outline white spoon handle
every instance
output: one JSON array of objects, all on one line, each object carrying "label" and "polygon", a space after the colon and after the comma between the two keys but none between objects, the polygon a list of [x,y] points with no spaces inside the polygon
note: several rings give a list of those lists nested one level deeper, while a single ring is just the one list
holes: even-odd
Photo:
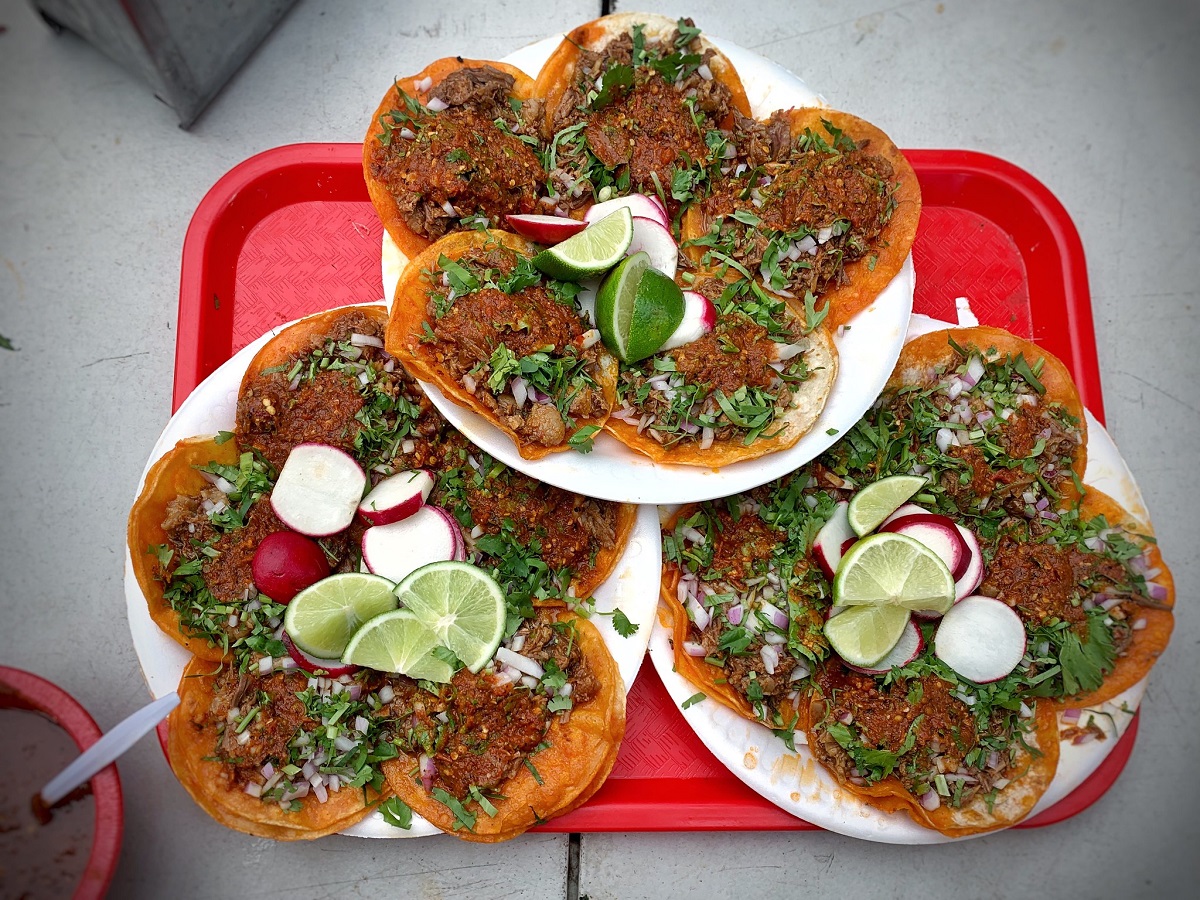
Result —
[{"label": "white spoon handle", "polygon": [[47,806],[52,806],[81,784],[88,780],[124,753],[179,705],[180,699],[177,693],[173,692],[136,711],[111,729],[42,788],[41,795]]}]

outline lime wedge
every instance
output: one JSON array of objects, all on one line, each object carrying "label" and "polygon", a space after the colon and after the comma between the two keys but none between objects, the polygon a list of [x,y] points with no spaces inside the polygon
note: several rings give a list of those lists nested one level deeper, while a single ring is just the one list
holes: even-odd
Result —
[{"label": "lime wedge", "polygon": [[832,648],[848,663],[858,666],[870,666],[882,660],[899,641],[910,618],[908,610],[893,606],[858,606],[847,610],[827,620],[824,627],[826,636]]},{"label": "lime wedge", "polygon": [[534,266],[554,278],[571,281],[606,271],[618,263],[627,251],[633,238],[633,228],[632,217],[628,208],[623,207],[595,222],[580,232],[535,256],[533,260]]},{"label": "lime wedge", "polygon": [[433,655],[432,651],[440,644],[435,632],[422,622],[410,610],[400,609],[384,613],[368,621],[354,635],[341,658],[344,663],[363,666],[379,671],[403,674],[412,678],[442,683],[449,682],[454,674],[449,664]]},{"label": "lime wedge", "polygon": [[297,646],[306,653],[324,659],[340,658],[352,636],[364,622],[380,614],[396,608],[397,602],[393,590],[393,583],[377,575],[359,572],[332,575],[313,584],[296,595],[288,605],[284,618],[285,629]]},{"label": "lime wedge", "polygon": [[923,477],[908,475],[897,475],[884,478],[865,487],[852,497],[847,510],[849,523],[856,534],[862,536],[874,531],[883,521],[925,486],[927,482]]},{"label": "lime wedge", "polygon": [[606,346],[625,362],[631,363],[650,356],[666,343],[684,317],[684,302],[681,289],[668,277],[650,266],[650,257],[644,252],[638,252],[623,260],[601,283],[596,299],[595,314],[597,327]]},{"label": "lime wedge", "polygon": [[893,607],[908,611],[921,611],[944,615],[953,605],[955,598],[955,581],[945,563],[933,550],[903,534],[885,532],[865,537],[853,545],[840,561],[833,585],[834,604],[840,606]]},{"label": "lime wedge", "polygon": [[455,654],[471,672],[478,672],[493,656],[503,636],[506,620],[506,606],[503,591],[488,573],[467,563],[449,561],[432,563],[417,569],[402,580],[395,589],[401,605],[432,629],[441,643]]}]

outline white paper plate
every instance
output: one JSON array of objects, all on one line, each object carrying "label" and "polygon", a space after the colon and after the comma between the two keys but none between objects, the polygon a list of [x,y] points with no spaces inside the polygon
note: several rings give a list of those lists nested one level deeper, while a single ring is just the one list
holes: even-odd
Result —
[{"label": "white paper plate", "polygon": [[[698,690],[675,671],[669,631],[657,623],[649,647],[651,659],[672,700],[705,746],[745,784],[785,811],[828,830],[863,839],[894,844],[936,844],[953,840],[919,825],[902,812],[886,814],[844,790],[803,744],[804,733],[796,733],[797,752],[791,752],[764,726],[750,722],[714,700],[705,700],[682,710],[682,704]],[[1096,707],[1094,721],[1106,731],[1106,739],[1079,745],[1062,743],[1055,777],[1029,817],[1049,808],[1084,782],[1109,754],[1128,727],[1145,691],[1147,678],[1113,699]],[[1085,482],[1112,497],[1134,516],[1148,522],[1145,505],[1135,481],[1105,428],[1087,411],[1088,453]],[[910,338],[948,325],[918,314],[914,318]]]},{"label": "white paper plate", "polygon": [[[640,507],[628,546],[614,572],[594,594],[598,611],[607,613],[618,607],[639,627],[633,636],[623,639],[612,627],[611,616],[595,616],[592,621],[600,631],[619,668],[626,690],[632,685],[643,660],[654,619],[661,572],[661,557],[658,516],[653,506]],[[291,323],[285,323],[243,348],[203,381],[182,404],[163,431],[151,453],[138,488],[139,494],[148,469],[181,439],[234,429],[237,395],[241,379],[253,356],[269,339]],[[128,620],[137,656],[151,694],[156,698],[176,690],[182,672],[192,655],[161,631],[149,616],[147,604],[133,571],[128,547],[125,556],[125,587]],[[394,838],[423,836],[442,833],[427,821],[414,815],[412,830],[404,831],[387,824],[378,812],[342,833],[356,836]]]},{"label": "white paper plate", "polygon": [[[882,389],[899,355],[912,307],[915,277],[910,254],[901,270],[874,302],[855,317],[843,337],[836,340],[840,370],[822,415],[813,427],[794,447],[759,458],[715,469],[657,463],[633,451],[605,433],[596,438],[593,451],[585,455],[569,451],[550,454],[538,460],[522,459],[511,439],[484,418],[454,404],[432,385],[423,385],[437,408],[463,433],[496,458],[542,481],[597,497],[635,503],[679,503],[696,501],[747,490],[793,470],[823,452],[860,418]],[[826,102],[793,73],[760,56],[728,42],[712,38],[738,70],[754,115],[766,115],[775,110],[797,106],[827,106]],[[503,59],[534,76],[562,38],[557,35],[524,48]],[[405,259],[385,232],[382,257],[384,296],[390,300]]]}]

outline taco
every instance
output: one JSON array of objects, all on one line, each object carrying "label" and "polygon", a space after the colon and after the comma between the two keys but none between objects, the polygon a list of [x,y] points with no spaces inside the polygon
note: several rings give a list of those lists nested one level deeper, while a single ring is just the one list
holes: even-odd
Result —
[{"label": "taco", "polygon": [[811,536],[830,515],[834,503],[814,485],[803,469],[739,497],[731,497],[683,506],[664,526],[664,565],[660,601],[665,626],[672,629],[676,670],[705,694],[746,717],[786,735],[804,723],[797,718],[808,711],[798,700],[807,688],[809,675],[831,652],[822,628],[830,601],[829,583],[809,555]]},{"label": "taco", "polygon": [[255,549],[267,535],[286,529],[271,510],[268,496],[277,472],[251,452],[239,453],[233,440],[198,437],[183,440],[153,465],[128,518],[127,541],[134,573],[146,599],[152,620],[166,633],[198,658],[215,662],[228,656],[249,654],[274,632],[271,620],[281,616],[283,607],[256,593],[251,566]]},{"label": "taco", "polygon": [[625,690],[620,674],[598,631],[590,623],[564,611],[542,610],[524,623],[506,645],[509,660],[516,654],[522,668],[487,668],[475,675],[464,669],[434,694],[410,681],[408,688],[397,686],[394,698],[380,710],[393,724],[391,736],[401,754],[383,764],[389,787],[412,809],[443,830],[466,840],[487,842],[507,840],[544,821],[570,811],[597,790],[612,767],[625,726]]},{"label": "taco", "polygon": [[1011,826],[1027,816],[1053,780],[1059,756],[1058,719],[1053,704],[1044,701],[1012,711],[1009,696],[959,680],[932,664],[897,670],[882,678],[855,673],[834,658],[815,675],[809,705],[807,736],[809,749],[848,793],[885,812],[905,811],[917,823],[951,837],[961,837]]},{"label": "taco", "polygon": [[731,62],[706,39],[689,19],[672,20],[655,14],[621,13],[591,21],[569,32],[541,69],[533,92],[545,101],[543,133],[551,199],[563,212],[629,192],[656,194],[673,213],[698,184],[707,179],[709,166],[718,161],[725,141],[721,130],[732,128],[734,115],[751,115],[741,80]]},{"label": "taco", "polygon": [[416,76],[397,80],[381,100],[364,139],[363,166],[368,192],[385,229],[404,256],[411,259],[443,235],[482,224],[500,227],[506,214],[528,214],[537,211],[540,187],[547,177],[536,152],[542,105],[534,97],[532,80],[517,68],[506,64],[453,57],[437,60]]},{"label": "taco", "polygon": [[1039,683],[1039,694],[1056,699],[1061,707],[1090,707],[1113,698],[1145,677],[1168,643],[1173,626],[1174,584],[1149,527],[1137,522],[1109,496],[1088,486],[1081,505],[1045,527],[1018,526],[1004,529],[992,548],[980,592],[1001,600],[1013,608],[1025,623],[1032,652],[1048,675]]},{"label": "taco", "polygon": [[304,318],[270,339],[253,357],[240,384],[236,416],[236,435],[239,447],[257,452],[272,465],[280,469],[294,446],[313,441],[346,450],[369,472],[384,476],[398,470],[392,461],[406,443],[439,429],[443,421],[418,385],[382,348],[388,313],[383,306],[349,306]]},{"label": "taco", "polygon": [[727,265],[758,292],[765,289],[788,299],[799,312],[806,306],[827,312],[827,325],[835,329],[870,304],[899,272],[914,242],[921,206],[920,187],[907,159],[881,131],[859,118],[835,110],[805,108],[776,112],[766,124],[740,119],[731,144],[736,155],[724,168],[729,172],[712,180],[709,195],[688,208],[682,220],[682,248],[695,263],[707,266]]},{"label": "taco", "polygon": [[617,401],[604,429],[627,446],[660,462],[717,467],[790,448],[816,424],[838,371],[837,351],[829,332],[820,326],[811,330],[779,300],[749,306],[726,294],[727,282],[701,275],[689,286],[713,302],[718,312],[714,330],[679,348],[659,352],[637,363],[621,365],[617,386]]},{"label": "taco", "polygon": [[489,457],[448,426],[436,486],[429,500],[448,510],[462,526],[468,557],[477,565],[491,570],[513,605],[573,605],[590,597],[614,570],[627,545],[637,514],[637,505],[600,500],[542,483]]},{"label": "taco", "polygon": [[1010,515],[1041,521],[1055,521],[1059,510],[1076,503],[1085,468],[1087,436],[1083,405],[1070,374],[1062,362],[1038,346],[996,328],[978,327],[928,333],[906,344],[883,395],[881,418],[891,418],[910,445],[906,463],[926,467],[929,479],[938,485],[945,505],[975,516]]},{"label": "taco", "polygon": [[378,693],[383,677],[370,672],[318,680],[297,669],[262,671],[256,666],[247,671],[194,659],[185,668],[179,687],[180,705],[169,717],[167,756],[177,777],[201,808],[220,823],[245,833],[281,840],[311,839],[342,830],[365,817],[374,805],[388,793],[378,762],[394,754],[381,739]]},{"label": "taco", "polygon": [[451,234],[422,252],[405,270],[398,284],[386,336],[386,347],[414,376],[433,382],[451,401],[482,416],[511,437],[523,458],[532,459],[567,449],[590,450],[592,435],[604,425],[613,403],[618,362],[599,341],[599,333],[586,327],[577,303],[578,285],[546,277],[531,264],[536,247],[518,236],[496,231]]}]

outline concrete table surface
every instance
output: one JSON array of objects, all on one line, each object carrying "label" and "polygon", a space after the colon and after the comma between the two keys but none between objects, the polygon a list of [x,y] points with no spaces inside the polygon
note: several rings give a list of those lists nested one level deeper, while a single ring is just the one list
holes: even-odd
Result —
[{"label": "concrete table surface", "polygon": [[[1172,646],[1153,673],[1134,755],[1119,781],[1097,805],[1061,825],[926,849],[880,846],[822,833],[797,833],[531,835],[499,847],[472,846],[447,838],[384,842],[335,837],[301,847],[242,837],[213,823],[190,802],[149,740],[121,761],[126,807],[124,851],[111,894],[116,897],[586,896],[598,898],[701,896],[1088,897],[1193,896],[1200,836],[1200,783],[1194,772],[1200,734],[1200,625],[1191,607],[1199,589],[1196,465],[1200,458],[1200,367],[1196,249],[1200,241],[1199,3],[973,3],[960,0],[724,3],[642,3],[645,10],[692,15],[705,30],[752,48],[798,73],[836,105],[878,123],[903,147],[968,148],[993,153],[1031,171],[1061,199],[1079,227],[1087,256],[1109,428],[1139,480],[1178,586],[1179,610]],[[169,415],[180,249],[191,212],[219,175],[257,151],[297,141],[356,141],[386,82],[447,54],[494,57],[600,14],[598,2],[397,3],[302,0],[188,133],[134,78],[70,35],[54,36],[20,0],[0,0],[0,332],[15,349],[0,349],[0,661],[50,677],[77,697],[106,729],[148,699],[127,629],[122,588],[124,521],[146,455]]]}]

